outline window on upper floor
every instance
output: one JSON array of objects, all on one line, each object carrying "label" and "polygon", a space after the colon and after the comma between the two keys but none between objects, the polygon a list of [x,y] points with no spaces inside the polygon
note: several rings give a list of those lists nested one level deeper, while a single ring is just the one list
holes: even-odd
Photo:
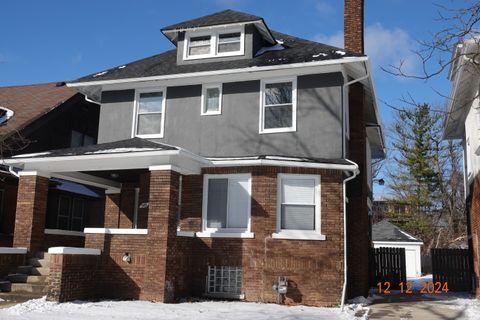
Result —
[{"label": "window on upper floor", "polygon": [[296,130],[296,79],[290,79],[292,80],[262,81],[260,108],[260,133],[290,132]]},{"label": "window on upper floor", "polygon": [[191,31],[186,33],[184,51],[184,60],[189,60],[205,58],[222,57],[240,55],[244,55],[244,27],[239,28],[234,28],[217,30],[213,29],[207,32],[203,31]]},{"label": "window on upper floor", "polygon": [[249,232],[250,224],[251,182],[251,178],[249,174],[231,174],[227,175],[204,175],[203,216],[203,231],[212,233],[219,232]]},{"label": "window on upper floor", "polygon": [[279,174],[277,184],[277,233],[273,234],[273,238],[301,239],[316,240],[323,240],[324,236],[320,232],[320,176],[316,175],[284,174]]},{"label": "window on upper floor", "polygon": [[163,137],[165,103],[164,90],[159,91],[149,92],[137,92],[136,99],[135,125],[134,128],[135,136],[147,138],[159,138]]},{"label": "window on upper floor", "polygon": [[201,115],[216,115],[221,114],[222,100],[222,84],[218,85],[204,85],[202,89],[202,96]]}]

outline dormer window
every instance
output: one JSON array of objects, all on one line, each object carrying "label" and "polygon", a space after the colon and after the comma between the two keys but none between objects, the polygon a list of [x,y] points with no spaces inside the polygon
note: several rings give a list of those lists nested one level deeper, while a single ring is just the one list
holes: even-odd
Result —
[{"label": "dormer window", "polygon": [[213,29],[197,31],[187,31],[185,37],[184,56],[184,60],[232,56],[243,55],[244,53],[244,39],[245,35],[243,27],[229,28],[222,27],[221,29]]}]

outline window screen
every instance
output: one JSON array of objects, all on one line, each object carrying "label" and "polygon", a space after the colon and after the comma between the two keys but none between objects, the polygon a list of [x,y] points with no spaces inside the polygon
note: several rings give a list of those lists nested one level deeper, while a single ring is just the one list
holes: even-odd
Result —
[{"label": "window screen", "polygon": [[218,87],[214,87],[212,88],[207,88],[205,89],[204,104],[204,113],[218,113],[220,110],[220,88]]},{"label": "window screen", "polygon": [[233,52],[240,51],[241,47],[241,33],[237,32],[238,33],[234,33],[220,34],[218,40],[218,47],[217,49],[218,53],[229,52]]},{"label": "window screen", "polygon": [[210,46],[211,36],[202,36],[200,37],[194,37],[190,38],[189,43],[188,54],[189,56],[202,55],[206,55],[210,53]]}]

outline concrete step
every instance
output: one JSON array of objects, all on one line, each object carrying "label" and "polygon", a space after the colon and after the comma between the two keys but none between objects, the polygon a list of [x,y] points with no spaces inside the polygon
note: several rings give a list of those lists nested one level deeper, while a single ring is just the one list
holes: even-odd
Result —
[{"label": "concrete step", "polygon": [[51,270],[47,267],[32,267],[30,271],[30,275],[43,276],[48,276],[49,274],[49,270]]},{"label": "concrete step", "polygon": [[29,265],[24,265],[26,266],[17,266],[19,267],[15,268],[14,273],[22,274],[26,274],[27,275],[31,273],[33,267]]},{"label": "concrete step", "polygon": [[48,290],[48,286],[41,284],[21,283],[12,283],[11,288],[11,292],[13,293],[20,292],[24,292],[40,294],[46,294]]},{"label": "concrete step", "polygon": [[49,267],[50,263],[49,264],[49,259],[31,258],[28,260],[29,264],[35,267]]},{"label": "concrete step", "polygon": [[9,281],[0,281],[0,292],[9,292],[11,289],[11,282]]},{"label": "concrete step", "polygon": [[39,276],[35,275],[29,275],[17,273],[13,273],[15,274],[10,274],[7,276],[7,280],[13,283],[46,283],[47,279],[47,276],[43,275]]},{"label": "concrete step", "polygon": [[22,293],[18,292],[14,293],[8,292],[3,292],[1,293],[0,294],[0,299],[3,299],[4,301],[21,303],[32,299],[37,299],[42,297],[46,294],[40,293]]}]

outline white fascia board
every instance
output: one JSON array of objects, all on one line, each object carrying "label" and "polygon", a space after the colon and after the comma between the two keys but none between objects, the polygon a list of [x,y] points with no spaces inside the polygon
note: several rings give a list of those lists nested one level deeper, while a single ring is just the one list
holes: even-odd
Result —
[{"label": "white fascia board", "polygon": [[33,170],[27,170],[25,171],[19,171],[18,174],[20,176],[41,176],[46,178],[50,178],[51,177],[49,173],[41,171]]},{"label": "white fascia board", "polygon": [[74,236],[85,237],[85,235],[83,232],[79,231],[64,230],[56,229],[44,229],[44,233],[47,234],[55,235]]},{"label": "white fascia board", "polygon": [[0,254],[26,254],[27,252],[27,248],[19,247],[0,247]]},{"label": "white fascia board", "polygon": [[395,245],[403,246],[410,245],[423,245],[423,242],[410,242],[406,241],[402,242],[398,241],[373,241],[373,244],[376,245],[380,245],[384,246]]},{"label": "white fascia board", "polygon": [[92,255],[99,256],[101,253],[100,249],[86,248],[66,247],[52,247],[48,249],[48,253],[51,254],[60,254],[79,255]]},{"label": "white fascia board", "polygon": [[[105,80],[71,83],[67,83],[67,87],[81,87],[99,85],[110,85],[136,82],[159,81],[164,80],[185,79],[189,79],[201,77],[215,77],[225,75],[230,76],[233,82],[239,77],[231,75],[243,74],[254,74],[265,71],[273,71],[290,70],[295,69],[295,74],[299,74],[297,68],[306,68],[306,72],[313,73],[312,67],[320,67],[367,61],[368,57],[344,57],[346,58],[319,61],[305,62],[280,65],[253,67],[233,69],[227,69],[211,71],[198,72],[175,74],[157,76],[132,78],[109,80]],[[255,78],[259,76],[251,76]]]},{"label": "white fascia board", "polygon": [[108,234],[129,235],[147,235],[148,233],[148,229],[138,229],[116,228],[85,228],[84,231],[85,234]]},{"label": "white fascia board", "polygon": [[246,166],[277,166],[294,167],[311,168],[352,171],[356,170],[356,166],[352,165],[331,164],[325,163],[318,163],[295,161],[285,161],[277,160],[259,159],[254,160],[212,160],[213,165],[217,167],[223,167]]}]

